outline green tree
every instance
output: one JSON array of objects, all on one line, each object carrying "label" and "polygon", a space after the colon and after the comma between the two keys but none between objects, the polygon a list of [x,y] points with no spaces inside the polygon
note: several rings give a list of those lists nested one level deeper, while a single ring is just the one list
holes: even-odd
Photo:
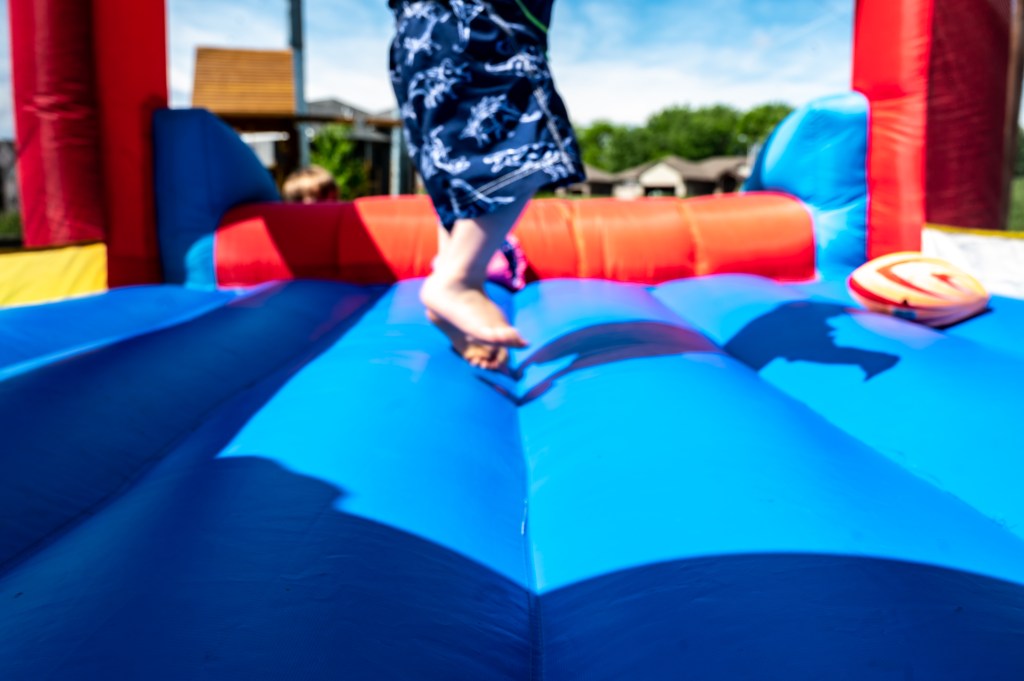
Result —
[{"label": "green tree", "polygon": [[617,125],[606,121],[599,121],[579,131],[579,139],[584,162],[592,166],[611,172],[617,172],[646,162],[657,155],[657,151],[653,142],[653,137],[647,129]]},{"label": "green tree", "polygon": [[584,163],[603,170],[612,171],[614,166],[613,157],[616,138],[622,127],[606,121],[598,121],[591,125],[578,131],[578,138]]},{"label": "green tree", "polygon": [[741,153],[743,147],[737,138],[737,129],[741,112],[724,104],[695,109],[690,107],[671,107],[656,114],[649,119],[646,127],[656,141],[658,156],[672,154],[691,160],[702,160],[708,157]]},{"label": "green tree", "polygon": [[1017,150],[1014,165],[1014,177],[1020,177],[1024,176],[1024,128],[1019,127],[1017,137]]},{"label": "green tree", "polygon": [[751,145],[763,141],[769,136],[782,120],[792,112],[792,107],[783,103],[776,102],[760,105],[751,109],[742,115],[738,123],[737,134],[738,139],[746,145]]},{"label": "green tree", "polygon": [[22,237],[22,226],[20,213],[12,211],[10,212],[0,212],[0,242],[18,242]]},{"label": "green tree", "polygon": [[790,106],[780,103],[768,103],[743,112],[724,104],[697,108],[686,106],[671,107],[652,115],[644,126],[636,127],[623,126],[607,121],[600,121],[578,131],[583,160],[589,165],[611,172],[616,172],[671,155],[691,160],[701,160],[713,156],[745,154],[751,145],[766,138],[782,119],[792,111]]},{"label": "green tree", "polygon": [[368,169],[365,162],[355,153],[355,144],[350,137],[351,130],[349,126],[331,124],[319,130],[312,141],[310,149],[310,159],[313,164],[323,167],[334,177],[338,187],[338,195],[340,199],[348,200],[369,194],[371,190]]},{"label": "green tree", "polygon": [[637,166],[653,159],[658,156],[654,138],[648,129],[641,127],[630,127],[625,129],[617,136],[614,148],[613,160],[616,172]]}]

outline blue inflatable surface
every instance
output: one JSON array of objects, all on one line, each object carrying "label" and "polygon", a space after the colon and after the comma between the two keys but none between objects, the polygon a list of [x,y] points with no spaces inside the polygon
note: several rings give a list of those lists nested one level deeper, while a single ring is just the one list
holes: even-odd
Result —
[{"label": "blue inflatable surface", "polygon": [[6,681],[121,679],[517,679],[1018,680],[1024,677],[1024,444],[1019,425],[1024,355],[1005,334],[1024,325],[1021,301],[994,300],[991,312],[943,333],[851,308],[839,283],[784,286],[754,277],[729,275],[647,286],[561,279],[533,284],[517,295],[492,291],[534,345],[514,355],[509,375],[472,371],[424,319],[416,280],[385,289],[306,281],[266,285],[246,292],[188,291],[171,286],[133,289],[37,308],[0,311],[0,677]]},{"label": "blue inflatable surface", "polygon": [[743,186],[746,191],[767,190],[779,191],[799,198],[805,203],[814,220],[817,268],[832,278],[839,280],[843,273],[865,262],[868,255],[867,230],[869,194],[866,162],[870,108],[867,100],[861,93],[852,92],[819,98],[793,112],[773,131],[756,160],[750,177]]}]

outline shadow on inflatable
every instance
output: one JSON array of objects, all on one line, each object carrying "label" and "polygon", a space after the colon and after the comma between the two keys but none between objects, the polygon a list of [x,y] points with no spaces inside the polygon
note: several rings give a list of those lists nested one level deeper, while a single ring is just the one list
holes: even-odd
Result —
[{"label": "shadow on inflatable", "polygon": [[[274,286],[233,301],[190,322],[156,332],[136,335],[0,381],[0,432],[4,432],[4,454],[0,464],[0,518],[11,519],[0,534],[0,567],[8,568],[118,496],[222,406],[231,405],[239,429],[288,379],[351,329],[376,298],[371,292],[339,284],[328,286],[299,282]],[[222,426],[216,440],[223,446],[236,431]]]},{"label": "shadow on inflatable", "polygon": [[629,360],[680,355],[699,352],[720,353],[720,349],[698,331],[671,324],[647,321],[597,324],[573,331],[554,339],[530,354],[517,366],[509,370],[505,376],[484,374],[479,378],[520,407],[526,405],[547,393],[559,380],[579,371]]},{"label": "shadow on inflatable", "polygon": [[782,305],[750,322],[724,346],[724,350],[758,372],[778,358],[791,362],[801,361],[819,364],[857,366],[865,373],[865,382],[895,367],[900,361],[899,357],[891,354],[838,345],[834,338],[836,330],[828,323],[830,319],[857,313],[842,305],[811,301],[798,301]]},{"label": "shadow on inflatable", "polygon": [[[1018,586],[992,579],[913,564],[848,556],[781,554],[714,556],[627,569],[537,596],[470,559],[397,529],[345,513],[346,493],[322,481],[288,471],[256,454],[211,460],[208,447],[174,463],[175,473],[147,480],[87,525],[33,558],[31,569],[12,571],[0,584],[8,625],[0,649],[4,679],[100,678],[113,667],[132,678],[333,679],[341,668],[354,679],[486,679],[573,678],[853,680],[867,678],[979,678],[1010,681],[1024,661],[1017,628],[1024,598]],[[44,645],[28,645],[40,627],[49,632]],[[67,649],[78,649],[73,668],[64,665]]]}]

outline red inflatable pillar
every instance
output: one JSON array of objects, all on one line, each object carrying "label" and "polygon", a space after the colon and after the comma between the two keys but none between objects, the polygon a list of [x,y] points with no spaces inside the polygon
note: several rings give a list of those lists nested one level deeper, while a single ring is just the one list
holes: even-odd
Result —
[{"label": "red inflatable pillar", "polygon": [[978,228],[1005,229],[1010,186],[1005,171],[1011,166],[1006,143],[1006,121],[1017,107],[1007,107],[1011,89],[1011,0],[939,0],[935,8],[929,105],[927,159],[927,220],[932,223]]},{"label": "red inflatable pillar", "polygon": [[1013,0],[861,0],[857,4],[853,86],[871,101],[872,116],[869,146],[869,185],[871,193],[869,251],[872,257],[896,250],[919,248],[920,230],[926,222],[968,227],[1004,229],[1010,188],[1006,172],[1015,150],[1009,149],[1007,129],[1017,108],[1008,101],[1017,90],[1011,56]]},{"label": "red inflatable pillar", "polygon": [[92,66],[92,23],[90,3],[82,0],[12,0],[9,7],[13,84],[24,242],[30,248],[104,239],[104,218],[97,105]]},{"label": "red inflatable pillar", "polygon": [[106,237],[108,249],[108,278],[111,287],[162,281],[156,231],[154,197],[152,123],[154,110],[167,107],[167,71],[165,3],[161,0],[93,0],[94,51],[106,215]]},{"label": "red inflatable pillar", "polygon": [[925,219],[925,157],[933,0],[860,0],[856,7],[853,88],[867,96],[871,104],[868,159],[868,184],[870,199],[868,222],[868,257],[872,258],[899,250],[919,250]]},{"label": "red inflatable pillar", "polygon": [[109,259],[109,281],[112,286],[160,281],[153,198],[151,125],[153,111],[167,105],[165,12],[163,0],[11,0],[10,12],[16,121],[25,244],[30,247],[62,245],[86,241],[107,241]]}]

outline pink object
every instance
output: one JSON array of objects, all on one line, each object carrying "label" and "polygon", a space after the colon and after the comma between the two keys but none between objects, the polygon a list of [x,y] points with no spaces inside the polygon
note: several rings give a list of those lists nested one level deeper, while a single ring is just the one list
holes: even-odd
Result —
[{"label": "pink object", "polygon": [[506,239],[505,244],[494,255],[489,263],[487,273],[489,281],[502,285],[512,291],[518,291],[525,287],[526,260],[525,255],[517,238],[510,234]]},{"label": "pink object", "polygon": [[[518,240],[515,236],[509,234],[501,248],[494,253],[488,265],[487,272],[488,281],[501,285],[512,291],[518,291],[524,288],[527,263],[525,255]],[[436,261],[436,257],[432,266]]]}]

